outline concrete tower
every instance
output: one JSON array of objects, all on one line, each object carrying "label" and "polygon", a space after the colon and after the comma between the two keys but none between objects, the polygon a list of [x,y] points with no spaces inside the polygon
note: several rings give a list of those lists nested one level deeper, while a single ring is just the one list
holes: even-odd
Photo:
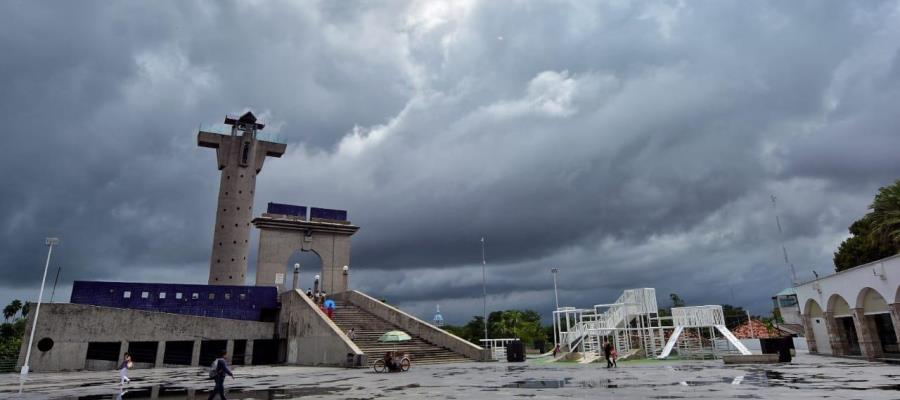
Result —
[{"label": "concrete tower", "polygon": [[225,124],[232,126],[230,136],[201,130],[198,134],[198,146],[216,149],[218,168],[221,172],[216,219],[208,283],[212,285],[244,285],[247,271],[247,260],[254,200],[256,177],[261,170],[266,156],[280,157],[286,149],[286,145],[257,139],[257,132],[265,127],[258,122],[250,111],[239,118],[225,117]]}]

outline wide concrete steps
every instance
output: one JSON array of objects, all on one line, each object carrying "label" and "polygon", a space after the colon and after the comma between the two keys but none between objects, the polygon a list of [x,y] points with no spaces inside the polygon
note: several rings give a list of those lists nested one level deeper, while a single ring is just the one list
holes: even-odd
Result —
[{"label": "wide concrete steps", "polygon": [[464,362],[468,362],[473,360],[445,348],[435,345],[415,336],[410,341],[384,343],[377,340],[385,332],[395,330],[403,330],[397,326],[348,303],[338,302],[333,321],[345,332],[354,327],[355,336],[354,343],[367,355],[370,364],[383,357],[387,351],[398,351],[408,354],[414,364],[434,364]]}]

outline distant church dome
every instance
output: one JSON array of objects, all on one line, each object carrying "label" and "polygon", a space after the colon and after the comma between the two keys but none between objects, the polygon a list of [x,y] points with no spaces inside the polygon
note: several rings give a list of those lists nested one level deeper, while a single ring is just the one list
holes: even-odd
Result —
[{"label": "distant church dome", "polygon": [[439,327],[444,325],[444,320],[440,312],[439,304],[438,306],[437,304],[436,310],[436,314],[434,315],[433,322],[434,325]]}]

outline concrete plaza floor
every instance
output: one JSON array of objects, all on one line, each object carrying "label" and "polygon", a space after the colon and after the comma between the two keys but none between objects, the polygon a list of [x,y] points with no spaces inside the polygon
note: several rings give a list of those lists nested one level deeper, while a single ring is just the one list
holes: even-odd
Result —
[{"label": "concrete plaza floor", "polygon": [[[556,398],[641,399],[704,398],[810,399],[817,398],[844,399],[900,399],[900,366],[821,356],[801,355],[790,364],[759,366],[726,366],[720,361],[642,361],[622,362],[617,369],[607,370],[600,364],[554,364],[531,361],[524,363],[479,363],[415,366],[409,372],[376,374],[370,369],[347,369],[275,366],[235,367],[236,380],[226,380],[229,399],[281,399],[304,398],[341,399],[409,399],[432,398],[452,399],[523,398],[545,399]],[[117,372],[34,373],[23,384],[16,373],[0,375],[0,399],[179,399],[206,398],[211,385],[200,368],[173,369],[135,370],[131,372],[132,382],[123,393],[119,388]]]}]

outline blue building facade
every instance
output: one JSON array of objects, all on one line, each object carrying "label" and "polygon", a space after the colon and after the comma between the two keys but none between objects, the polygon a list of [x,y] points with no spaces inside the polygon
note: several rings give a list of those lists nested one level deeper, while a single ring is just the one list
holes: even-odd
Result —
[{"label": "blue building facade", "polygon": [[279,307],[276,287],[203,285],[124,282],[74,281],[70,303],[200,316],[255,321],[273,321]]}]

